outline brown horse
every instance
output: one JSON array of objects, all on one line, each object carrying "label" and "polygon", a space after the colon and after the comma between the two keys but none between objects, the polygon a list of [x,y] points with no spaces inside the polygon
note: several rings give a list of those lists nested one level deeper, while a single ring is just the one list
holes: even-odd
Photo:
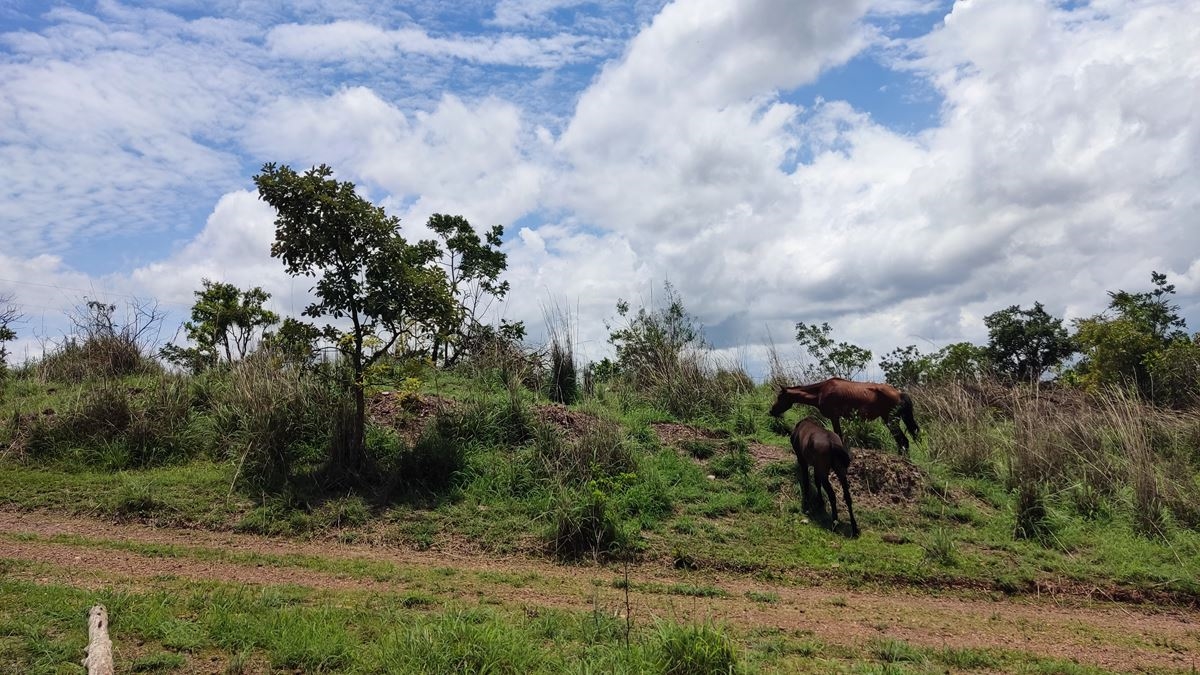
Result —
[{"label": "brown horse", "polygon": [[[842,487],[843,495],[849,516],[852,537],[858,537],[859,531],[853,510],[847,475],[851,457],[840,437],[827,429],[814,417],[807,417],[796,425],[790,435],[791,444],[797,460],[797,468],[801,482],[803,507],[807,512],[814,504],[818,512],[825,511],[821,494],[823,488],[829,499],[831,519],[834,529],[838,520],[836,500],[829,478],[830,471],[835,472]],[[810,492],[808,473],[809,464],[813,467],[815,493]]]},{"label": "brown horse", "polygon": [[835,432],[842,437],[840,418],[855,414],[866,420],[882,418],[904,455],[908,454],[909,442],[895,416],[900,416],[915,441],[919,436],[919,428],[913,415],[913,406],[911,398],[908,394],[888,384],[856,382],[834,377],[814,384],[780,388],[774,404],[769,412],[772,416],[779,417],[794,405],[802,404],[814,407],[823,415],[831,420]]}]

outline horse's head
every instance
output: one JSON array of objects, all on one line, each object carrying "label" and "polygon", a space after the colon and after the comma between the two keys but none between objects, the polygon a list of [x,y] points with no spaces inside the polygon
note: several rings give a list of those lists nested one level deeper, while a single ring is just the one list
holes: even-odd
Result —
[{"label": "horse's head", "polygon": [[788,411],[792,407],[793,402],[789,396],[786,389],[782,388],[778,388],[777,393],[777,397],[774,403],[770,409],[769,414],[774,417],[779,417]]}]

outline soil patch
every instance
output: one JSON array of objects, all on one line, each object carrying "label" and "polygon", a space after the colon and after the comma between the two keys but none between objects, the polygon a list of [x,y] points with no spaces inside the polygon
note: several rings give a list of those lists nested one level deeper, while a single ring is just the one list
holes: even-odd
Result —
[{"label": "soil patch", "polygon": [[587,430],[599,423],[600,418],[592,414],[573,410],[562,404],[549,404],[535,407],[535,414],[540,422],[554,427],[561,431],[569,439],[574,439],[579,437]]},{"label": "soil patch", "polygon": [[457,409],[460,405],[457,401],[434,394],[415,394],[393,391],[381,391],[372,396],[367,403],[368,415],[375,423],[393,428],[409,445],[417,440],[426,427],[440,411]]},{"label": "soil patch", "polygon": [[[888,452],[853,447],[849,476],[852,494],[856,502],[868,507],[912,505],[924,492],[929,479],[923,470],[907,459]],[[729,432],[701,428],[677,423],[655,423],[651,425],[663,444],[673,447],[687,454],[685,446],[690,443],[708,443],[714,446],[730,438]],[[766,465],[781,462],[794,462],[794,455],[789,448],[754,442],[748,444],[747,450],[754,460],[755,468],[760,470]]]},{"label": "soil patch", "polygon": [[904,458],[891,453],[872,449],[852,448],[852,460],[848,472],[854,501],[870,507],[904,505],[913,504],[924,492],[929,479],[922,469]]}]

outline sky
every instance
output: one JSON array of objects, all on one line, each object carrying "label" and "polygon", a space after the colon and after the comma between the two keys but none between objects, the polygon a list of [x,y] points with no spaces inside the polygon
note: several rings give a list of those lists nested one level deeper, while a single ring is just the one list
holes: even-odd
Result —
[{"label": "sky", "polygon": [[835,337],[883,353],[911,343],[928,352],[957,341],[987,342],[983,317],[1006,306],[1039,303],[1066,321],[1105,310],[1108,290],[1149,290],[1151,269],[1167,273],[1190,329],[1200,330],[1200,4],[1192,0],[958,0],[474,0],[385,3],[363,0],[182,0],[67,2],[0,0],[0,287],[26,316],[12,350],[17,359],[36,355],[69,329],[63,313],[89,297],[123,306],[133,298],[156,302],[167,314],[160,337],[172,340],[204,278],[267,289],[274,310],[296,316],[308,302],[311,282],[291,278],[269,253],[275,213],[256,197],[252,177],[269,161],[303,169],[323,163],[401,220],[406,238],[423,239],[431,213],[463,214],[479,230],[503,224],[511,292],[489,319],[525,320],[533,343],[544,337],[546,307],[568,307],[583,359],[602,358],[618,298],[653,305],[669,281],[720,352],[761,376],[767,342],[792,350],[795,322],[832,324]]}]

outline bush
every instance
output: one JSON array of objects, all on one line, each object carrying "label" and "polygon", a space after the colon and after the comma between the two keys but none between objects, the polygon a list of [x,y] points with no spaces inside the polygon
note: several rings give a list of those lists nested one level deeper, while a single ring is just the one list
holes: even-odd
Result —
[{"label": "bush", "polygon": [[221,392],[214,410],[218,428],[229,444],[224,453],[240,461],[239,480],[262,488],[280,488],[294,475],[301,464],[314,463],[328,454],[348,416],[353,416],[353,405],[344,391],[326,385],[313,374],[301,370],[278,369],[265,357],[254,355],[234,365],[229,371],[229,388]]},{"label": "bush", "polygon": [[589,556],[595,559],[605,558],[619,553],[626,548],[627,541],[610,508],[608,497],[594,481],[582,489],[561,489],[555,496],[551,507],[552,529],[550,536],[551,553],[560,559],[573,560]]},{"label": "bush", "polygon": [[461,434],[463,428],[461,414],[451,411],[439,413],[425,429],[411,448],[399,450],[388,472],[392,475],[395,484],[411,488],[420,488],[428,490],[439,490],[450,485],[455,475],[464,468],[466,461],[465,440]]},{"label": "bush", "polygon": [[76,383],[91,379],[116,379],[128,376],[150,374],[161,372],[161,366],[151,358],[143,354],[140,345],[123,336],[113,335],[83,339],[69,338],[42,358],[36,366],[37,376],[43,381]]},{"label": "bush", "polygon": [[577,438],[569,441],[562,438],[554,428],[544,425],[538,426],[527,454],[533,474],[569,486],[581,486],[590,481],[630,471],[636,466],[630,442],[623,427],[616,421],[598,419],[584,428]]},{"label": "bush", "polygon": [[104,466],[114,470],[157,465],[195,455],[202,444],[187,433],[191,418],[186,384],[181,378],[165,377],[144,391],[111,382],[104,382],[83,391],[73,406],[57,414],[38,416],[27,430],[27,446],[34,457],[57,458],[71,453],[87,464]]},{"label": "bush", "polygon": [[676,624],[660,623],[657,628],[657,670],[665,675],[705,675],[735,673],[740,671],[737,652],[733,643],[721,630],[709,623],[692,626],[681,626]]}]

